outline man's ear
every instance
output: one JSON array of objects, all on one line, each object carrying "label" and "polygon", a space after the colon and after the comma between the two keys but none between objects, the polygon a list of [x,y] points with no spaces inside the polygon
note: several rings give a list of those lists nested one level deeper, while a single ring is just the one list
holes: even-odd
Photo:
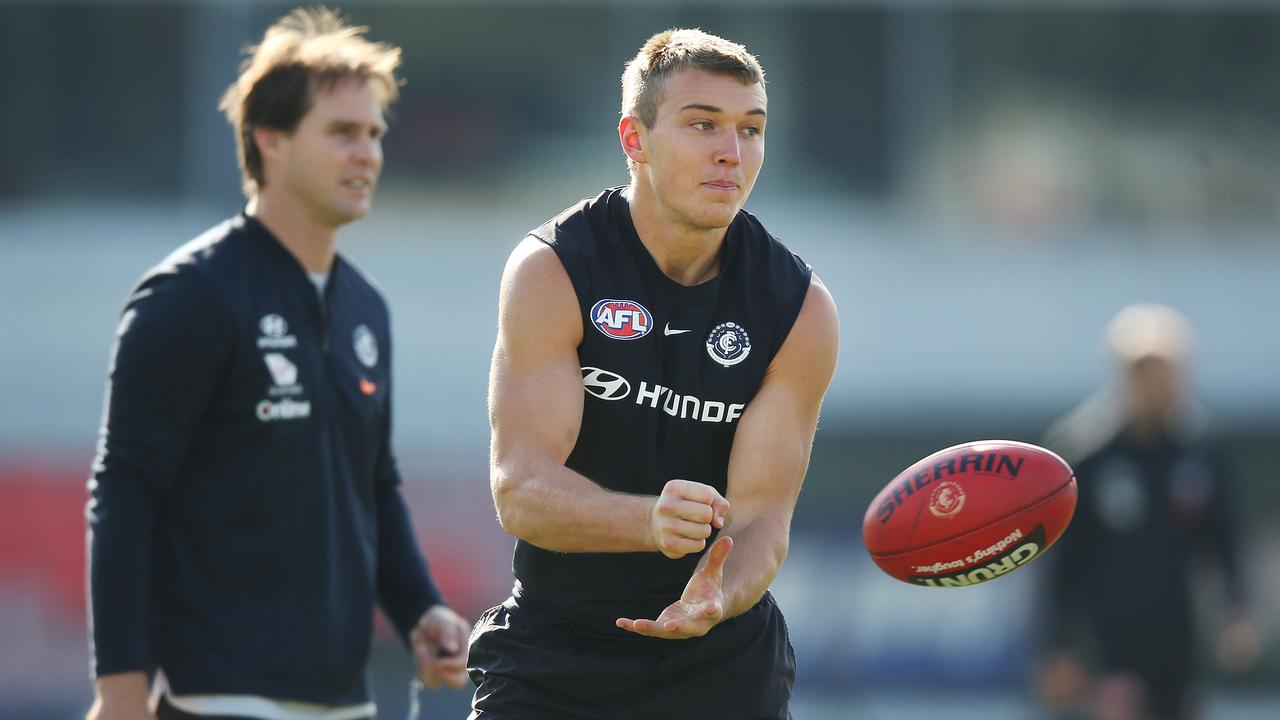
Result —
[{"label": "man's ear", "polygon": [[624,152],[630,160],[638,164],[646,163],[644,148],[644,126],[638,118],[629,115],[621,118],[618,129],[620,143]]},{"label": "man's ear", "polygon": [[255,126],[252,131],[252,136],[257,146],[259,154],[264,158],[270,157],[274,157],[278,154],[281,141],[286,137],[286,133],[277,129],[260,126]]}]

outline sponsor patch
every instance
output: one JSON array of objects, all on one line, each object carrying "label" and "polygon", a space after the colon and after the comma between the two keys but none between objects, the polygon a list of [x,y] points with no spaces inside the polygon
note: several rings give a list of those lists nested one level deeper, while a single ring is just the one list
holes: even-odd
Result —
[{"label": "sponsor patch", "polygon": [[272,384],[267,391],[269,396],[273,398],[303,395],[303,387],[298,383],[299,371],[296,365],[292,362],[282,353],[272,352],[263,354],[263,360],[272,378]]},{"label": "sponsor patch", "polygon": [[624,340],[636,340],[648,334],[653,326],[652,316],[647,309],[637,302],[629,300],[601,299],[591,308],[591,322],[599,331],[611,339]]},{"label": "sponsor patch", "polygon": [[283,317],[277,314],[272,313],[264,316],[260,319],[258,328],[261,334],[257,341],[257,346],[262,349],[287,349],[297,346],[297,340],[296,336],[288,334],[288,323]]},{"label": "sponsor patch", "polygon": [[285,336],[288,330],[288,324],[282,316],[273,313],[262,317],[259,324],[259,328],[263,336],[267,337],[278,338]]},{"label": "sponsor patch", "polygon": [[307,401],[299,401],[286,398],[273,401],[265,399],[259,402],[255,409],[255,414],[261,422],[268,422],[309,418],[311,411],[311,403]]},{"label": "sponsor patch", "polygon": [[[705,399],[690,395],[683,395],[667,387],[641,380],[635,390],[633,404],[661,411],[674,418],[711,423],[734,423],[740,418],[745,408],[744,403],[728,403]],[[627,379],[613,372],[590,366],[580,367],[583,378],[584,390],[595,397],[609,401],[625,400],[632,397],[633,386]]]},{"label": "sponsor patch", "polygon": [[598,368],[586,366],[581,368],[585,391],[598,398],[611,401],[626,398],[630,393],[630,382],[615,373]]},{"label": "sponsor patch", "polygon": [[651,386],[642,380],[636,393],[635,404],[661,410],[670,416],[712,423],[732,423],[739,419],[745,408],[745,404],[706,400],[690,395],[682,395],[669,388],[656,383]]},{"label": "sponsor patch", "polygon": [[297,384],[298,369],[286,356],[280,353],[267,353],[262,356],[270,372],[274,383],[278,386],[289,386]]}]

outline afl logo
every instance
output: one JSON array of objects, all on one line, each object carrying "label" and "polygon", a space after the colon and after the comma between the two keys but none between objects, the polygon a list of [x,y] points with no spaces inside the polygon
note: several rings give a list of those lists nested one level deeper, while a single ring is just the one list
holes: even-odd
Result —
[{"label": "afl logo", "polygon": [[630,384],[626,379],[614,373],[601,369],[587,366],[581,368],[583,379],[584,389],[592,395],[603,400],[619,400],[629,396]]},{"label": "afl logo", "polygon": [[745,360],[751,350],[751,344],[745,329],[733,322],[727,322],[716,326],[711,331],[706,341],[706,349],[711,358],[725,367],[733,366]]},{"label": "afl logo", "polygon": [[928,506],[931,513],[940,518],[950,518],[960,512],[965,502],[965,494],[962,487],[957,482],[945,481],[936,486],[929,498]]},{"label": "afl logo", "polygon": [[630,300],[602,299],[593,306],[591,312],[591,321],[600,332],[612,339],[623,340],[635,340],[647,335],[653,326],[652,317],[648,310],[638,303]]}]

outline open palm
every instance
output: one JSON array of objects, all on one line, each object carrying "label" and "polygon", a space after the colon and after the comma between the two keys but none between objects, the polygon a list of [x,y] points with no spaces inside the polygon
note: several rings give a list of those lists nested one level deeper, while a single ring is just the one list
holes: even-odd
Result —
[{"label": "open palm", "polygon": [[704,635],[724,618],[725,608],[725,599],[722,587],[724,564],[733,546],[732,538],[722,535],[712,546],[708,553],[706,562],[693,573],[680,598],[665,608],[656,620],[619,618],[616,623],[619,628],[647,636],[668,639],[687,639]]}]

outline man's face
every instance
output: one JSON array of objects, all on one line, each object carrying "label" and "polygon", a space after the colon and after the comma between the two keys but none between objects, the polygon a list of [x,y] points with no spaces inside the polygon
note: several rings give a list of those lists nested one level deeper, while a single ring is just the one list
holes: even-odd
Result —
[{"label": "man's face", "polygon": [[383,162],[381,141],[386,129],[379,97],[370,83],[359,79],[343,79],[327,89],[316,89],[313,98],[313,105],[292,134],[280,133],[276,161],[268,171],[267,185],[276,184],[308,214],[323,225],[336,227],[364,216],[370,210],[373,193]]},{"label": "man's face", "polygon": [[1144,424],[1156,424],[1164,422],[1183,396],[1183,381],[1179,366],[1169,359],[1154,355],[1139,359],[1128,367],[1129,412],[1131,419]]},{"label": "man's face", "polygon": [[693,229],[714,229],[728,227],[749,196],[764,159],[767,97],[762,83],[745,85],[734,77],[688,67],[666,77],[665,94],[652,129],[636,121],[644,157],[637,178],[649,184],[671,220]]}]

